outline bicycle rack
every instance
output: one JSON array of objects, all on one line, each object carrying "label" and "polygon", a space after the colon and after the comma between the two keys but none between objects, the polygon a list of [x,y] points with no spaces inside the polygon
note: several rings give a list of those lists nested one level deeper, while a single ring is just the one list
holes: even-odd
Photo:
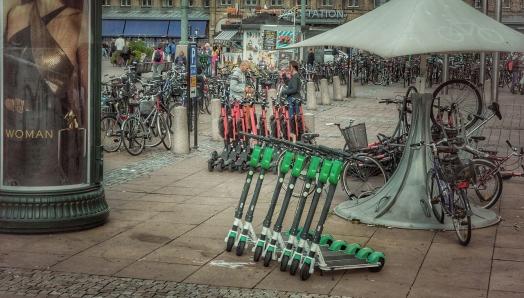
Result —
[{"label": "bicycle rack", "polygon": [[[362,202],[347,201],[340,204],[335,208],[335,213],[342,218],[350,220],[358,220],[363,223],[410,229],[437,229],[454,230],[453,224],[448,221],[441,225],[435,218],[428,218],[427,211],[422,208],[419,199],[427,197],[426,190],[426,175],[431,164],[429,153],[426,148],[416,149],[406,146],[398,168],[385,185],[375,194]],[[431,143],[430,120],[432,94],[418,94],[412,96],[413,108],[412,124],[407,142],[409,144],[421,142]],[[490,226],[499,222],[500,218],[494,211],[477,207],[472,204],[472,227],[479,228]],[[384,204],[383,197],[390,197],[388,204]]]}]

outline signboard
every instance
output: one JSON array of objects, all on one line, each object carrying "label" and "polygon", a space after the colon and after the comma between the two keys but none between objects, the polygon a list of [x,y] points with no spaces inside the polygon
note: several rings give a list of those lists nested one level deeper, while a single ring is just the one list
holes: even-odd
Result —
[{"label": "signboard", "polygon": [[306,10],[306,18],[313,19],[340,19],[345,18],[345,14],[343,10]]},{"label": "signboard", "polygon": [[290,45],[294,42],[293,39],[293,31],[278,31],[277,34],[277,39],[276,48],[278,49],[286,47]]},{"label": "signboard", "polygon": [[[95,64],[91,59],[91,33],[90,1],[83,0],[73,1],[55,1],[63,5],[50,5],[51,1],[21,1],[5,0],[0,3],[0,21],[2,25],[0,35],[0,128],[2,135],[0,142],[0,184],[5,189],[57,189],[81,187],[89,183],[89,156],[88,151],[90,140],[91,115],[90,104],[90,65]],[[6,27],[10,29],[10,35],[6,35]],[[19,17],[6,17],[12,13]],[[58,7],[51,11],[46,10],[51,7]]]},{"label": "signboard", "polygon": [[266,50],[275,50],[276,46],[277,32],[275,31],[264,30],[264,34],[263,49]]},{"label": "signboard", "polygon": [[190,97],[194,98],[195,97],[197,96],[197,69],[198,53],[197,49],[196,44],[193,43],[189,45],[189,57],[190,61],[189,65],[190,71]]}]

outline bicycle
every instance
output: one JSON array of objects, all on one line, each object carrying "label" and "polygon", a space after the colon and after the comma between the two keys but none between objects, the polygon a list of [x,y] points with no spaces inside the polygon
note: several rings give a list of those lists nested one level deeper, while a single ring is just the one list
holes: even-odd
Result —
[{"label": "bicycle", "polygon": [[156,147],[162,142],[166,150],[170,150],[172,145],[171,135],[163,114],[164,114],[164,110],[161,108],[159,95],[153,100],[142,99],[137,103],[130,103],[130,105],[134,107],[135,112],[122,124],[122,140],[125,147],[129,154],[136,156],[141,154],[146,146],[149,147]]},{"label": "bicycle", "polygon": [[[428,200],[434,216],[438,222],[443,223],[446,215],[451,218],[459,243],[464,246],[468,245],[471,239],[471,217],[472,213],[469,201],[467,197],[467,190],[469,187],[470,179],[474,178],[474,170],[471,164],[462,164],[456,153],[458,152],[454,147],[439,147],[444,143],[449,141],[445,139],[435,143],[425,144],[423,141],[415,144],[409,145],[413,148],[419,147],[425,147],[430,148],[432,155],[432,169],[427,172],[426,179],[426,183]],[[449,156],[441,159],[439,156],[439,152],[445,151],[451,154]],[[421,204],[425,205],[425,201],[421,200]]]}]

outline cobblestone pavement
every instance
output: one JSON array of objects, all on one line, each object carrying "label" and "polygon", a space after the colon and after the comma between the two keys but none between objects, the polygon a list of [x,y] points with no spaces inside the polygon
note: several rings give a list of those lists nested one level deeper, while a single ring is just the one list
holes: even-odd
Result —
[{"label": "cobblestone pavement", "polygon": [[266,297],[314,298],[329,297],[340,297],[335,296],[301,293],[296,293],[272,290],[228,288],[185,283],[113,277],[74,273],[63,273],[46,270],[32,270],[8,268],[0,268],[0,295],[12,297],[16,295],[20,296],[39,297],[138,297]]},{"label": "cobblestone pavement", "polygon": [[[231,224],[244,176],[237,173],[209,173],[206,168],[206,160],[211,150],[219,150],[222,144],[209,139],[209,116],[202,116],[199,126],[199,150],[185,156],[178,156],[159,148],[149,148],[141,156],[131,157],[125,151],[105,155],[106,198],[112,210],[108,222],[100,227],[84,231],[46,235],[0,235],[0,297],[39,296],[45,297],[53,295],[68,297],[87,295],[107,297],[123,296],[226,297],[244,296],[263,297],[296,297],[330,295],[362,297],[524,297],[522,274],[524,270],[524,206],[522,199],[524,180],[515,178],[505,182],[502,200],[494,208],[503,218],[500,225],[473,231],[472,241],[468,247],[459,246],[453,232],[392,229],[352,223],[333,215],[329,216],[324,230],[337,238],[371,247],[386,254],[387,262],[381,273],[371,273],[365,270],[338,272],[322,276],[317,272],[306,282],[282,272],[274,263],[268,267],[253,262],[249,253],[241,257],[224,251],[224,237]],[[370,141],[379,132],[391,132],[396,122],[396,107],[379,104],[376,99],[404,93],[402,89],[375,87],[358,91],[365,96],[320,107],[316,113],[315,128],[320,134],[319,143],[340,148],[344,143],[336,128],[325,126],[326,122],[344,122],[349,117],[366,123]],[[505,121],[493,121],[483,132],[492,146],[500,146],[508,138],[517,146],[524,145],[522,117],[524,98],[503,92],[500,102]],[[268,175],[260,196],[254,221],[255,230],[259,231],[273,191],[275,176]],[[338,204],[347,198],[339,188],[332,204]],[[291,216],[286,216],[283,227],[290,226]],[[289,210],[294,210],[297,203],[293,200]]]}]

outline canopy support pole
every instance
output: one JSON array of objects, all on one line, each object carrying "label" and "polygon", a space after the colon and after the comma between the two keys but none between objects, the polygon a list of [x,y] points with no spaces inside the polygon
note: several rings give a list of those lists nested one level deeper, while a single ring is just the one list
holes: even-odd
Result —
[{"label": "canopy support pole", "polygon": [[[485,79],[486,71],[486,54],[485,52],[481,52],[480,55],[480,70],[479,77],[480,85],[483,89],[485,83],[486,77]],[[488,0],[482,0],[482,12],[487,15],[488,5]]]},{"label": "canopy support pole", "polygon": [[[498,92],[499,72],[500,56],[500,52],[494,52],[493,54],[492,73],[492,82],[491,97],[493,102],[498,102]],[[495,13],[495,19],[499,22],[501,21],[502,7],[502,0],[497,0],[496,2]]]}]

